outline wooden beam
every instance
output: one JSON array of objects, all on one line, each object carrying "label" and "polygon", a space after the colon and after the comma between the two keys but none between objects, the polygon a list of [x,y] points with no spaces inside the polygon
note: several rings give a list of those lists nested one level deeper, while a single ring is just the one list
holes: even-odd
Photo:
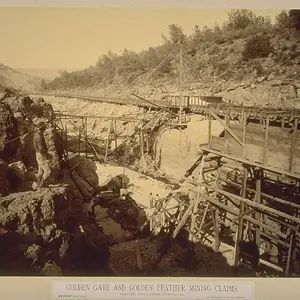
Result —
[{"label": "wooden beam", "polygon": [[268,154],[268,142],[269,126],[269,115],[267,115],[266,124],[265,133],[264,142],[264,146],[263,161],[264,166],[267,162]]},{"label": "wooden beam", "polygon": [[108,152],[110,140],[110,133],[111,135],[110,131],[111,132],[112,121],[110,121],[108,131],[106,142],[106,146],[105,159],[105,163],[107,162]]},{"label": "wooden beam", "polygon": [[292,255],[293,246],[294,234],[296,233],[292,232],[290,236],[290,241],[289,245],[287,261],[286,260],[285,276],[288,276],[290,268],[290,266]]},{"label": "wooden beam", "polygon": [[85,153],[86,159],[88,155],[87,151],[88,147],[88,139],[87,141],[88,135],[88,125],[87,118],[85,118],[85,136],[84,134],[85,138],[85,151],[86,149]]},{"label": "wooden beam", "polygon": [[[289,220],[293,221],[297,223],[300,223],[300,219],[277,210],[262,204],[257,204],[251,200],[241,198],[240,196],[224,191],[216,187],[203,183],[200,184],[211,191],[217,192],[226,196],[229,198],[233,198],[239,201],[243,201],[247,203],[248,205],[256,208],[260,208],[262,210],[269,212],[269,213],[277,215]],[[187,180],[188,182],[193,183],[195,184],[196,182],[191,180]]]},{"label": "wooden beam", "polygon": [[202,183],[201,185],[207,188],[208,189],[215,191],[226,196],[230,198],[232,198],[245,203],[252,207],[254,207],[263,211],[267,211],[268,212],[282,217],[289,220],[297,223],[300,224],[300,219],[282,212],[262,204],[256,203],[251,200],[249,200],[231,193],[224,191],[218,188],[214,188],[206,184]]},{"label": "wooden beam", "polygon": [[196,198],[190,203],[190,205],[184,214],[182,218],[174,231],[173,236],[173,238],[175,238],[180,230],[184,225],[185,224],[187,219],[189,215],[192,211],[200,196],[200,193],[198,193]]},{"label": "wooden beam", "polygon": [[244,146],[243,149],[243,157],[245,160],[246,154],[245,140],[246,136],[247,122],[247,114],[243,112],[243,138],[242,142]]},{"label": "wooden beam", "polygon": [[[244,202],[240,202],[239,217],[237,227],[236,237],[235,241],[234,260],[234,265],[237,266],[238,266],[239,262],[239,246],[238,246],[240,242],[243,238],[243,234],[244,218],[243,216],[245,208],[245,204]],[[246,195],[246,193],[248,174],[248,170],[246,166],[244,167],[243,182],[242,191],[242,195],[243,199]]]},{"label": "wooden beam", "polygon": [[219,212],[217,208],[214,212],[210,203],[211,214],[212,212],[212,218],[214,229],[214,235],[215,239],[214,248],[215,251],[218,251],[220,246],[219,229]]},{"label": "wooden beam", "polygon": [[258,221],[255,219],[248,216],[245,216],[244,219],[255,225],[260,226],[260,227],[265,229],[276,234],[284,239],[286,238],[286,235],[280,231],[277,230],[263,223]]},{"label": "wooden beam", "polygon": [[289,248],[289,244],[284,242],[280,239],[263,232],[261,232],[261,236],[263,236],[272,241],[275,245],[279,244],[287,248]]}]

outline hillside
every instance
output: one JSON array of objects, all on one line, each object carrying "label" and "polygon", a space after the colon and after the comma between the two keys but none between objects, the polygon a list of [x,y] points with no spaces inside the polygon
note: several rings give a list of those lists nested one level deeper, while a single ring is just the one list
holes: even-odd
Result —
[{"label": "hillside", "polygon": [[153,97],[157,97],[164,93],[178,93],[179,87],[179,74],[178,70],[179,58],[179,41],[183,43],[184,82],[183,86],[185,94],[209,95],[213,94],[222,96],[238,102],[268,102],[297,101],[300,96],[300,10],[282,11],[277,17],[274,25],[268,17],[257,16],[250,10],[242,9],[229,12],[228,22],[214,28],[205,28],[201,29],[196,25],[191,35],[186,35],[179,25],[173,24],[169,25],[169,37],[163,37],[164,41],[161,46],[139,53],[135,53],[125,49],[121,56],[110,52],[99,59],[96,65],[81,71],[71,72],[63,72],[61,76],[56,78],[44,88],[49,91],[58,90],[78,91],[104,95],[127,95],[133,92]]},{"label": "hillside", "polygon": [[41,85],[41,79],[37,77],[33,77],[22,73],[15,70],[0,63],[0,85],[8,87],[11,87],[15,89],[20,89],[24,91],[33,91],[38,89]]},{"label": "hillside", "polygon": [[[45,69],[40,68],[36,68],[26,69],[23,68],[19,69],[14,69],[17,71],[23,74],[24,74],[28,75],[32,77],[36,77],[44,79],[46,82],[49,81],[50,81],[59,76],[62,69],[52,68],[43,68]],[[72,72],[76,70],[77,69],[68,69],[65,71]]]}]

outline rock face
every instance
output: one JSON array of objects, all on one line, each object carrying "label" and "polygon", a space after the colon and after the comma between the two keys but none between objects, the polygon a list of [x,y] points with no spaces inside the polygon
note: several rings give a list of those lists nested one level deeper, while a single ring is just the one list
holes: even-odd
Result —
[{"label": "rock face", "polygon": [[[6,156],[10,154],[13,156],[17,155],[18,159],[22,160],[27,167],[37,167],[37,163],[35,157],[35,153],[33,145],[33,136],[36,125],[39,121],[43,121],[47,124],[47,128],[45,132],[45,138],[48,149],[51,156],[51,166],[55,176],[60,168],[59,162],[62,155],[59,132],[56,129],[52,121],[54,120],[55,116],[52,106],[48,103],[46,103],[42,97],[34,101],[28,96],[21,96],[14,93],[8,94],[6,93],[0,107],[0,127],[1,131],[0,136],[0,159],[1,157],[1,152],[5,151],[2,156]],[[21,137],[14,142],[6,145],[4,143],[13,138],[19,136]],[[7,160],[7,156],[2,158]],[[5,145],[6,149],[2,149]]]},{"label": "rock face", "polygon": [[9,172],[7,164],[2,160],[0,158],[0,197],[3,196],[7,195],[9,192],[11,187],[10,182],[8,179],[8,172]]},{"label": "rock face", "polygon": [[14,192],[22,192],[26,191],[31,190],[32,184],[35,180],[35,176],[32,171],[30,172],[26,167],[22,161],[19,161],[11,163],[8,165],[9,171],[9,180],[11,184],[12,188]]},{"label": "rock face", "polygon": [[57,230],[64,230],[64,224],[69,222],[69,220],[76,213],[76,203],[74,203],[74,199],[70,198],[67,186],[59,186],[57,187],[41,189],[37,191],[30,191],[22,193],[14,193],[2,198],[0,201],[0,210],[1,214],[0,223],[6,230],[15,230],[22,234],[34,233],[41,236],[45,240],[51,239]]},{"label": "rock face", "polygon": [[[64,270],[64,272],[71,274],[76,271],[79,274],[96,274],[101,275],[105,270],[107,260],[109,256],[109,247],[107,239],[96,226],[82,215],[82,203],[72,196],[69,185],[62,185],[49,188],[41,189],[37,191],[11,194],[0,199],[0,226],[3,230],[0,234],[1,251],[6,259],[0,260],[0,270],[7,270],[10,260],[16,260],[17,254],[20,256],[17,261],[22,262],[22,266],[29,271],[35,272],[39,272],[44,269],[45,265],[51,261]],[[11,273],[20,274],[20,268],[14,269],[11,266]],[[10,251],[15,248],[15,252]]]},{"label": "rock face", "polygon": [[19,141],[17,138],[19,134],[18,131],[17,123],[10,108],[7,104],[0,102],[0,158],[6,161],[10,160],[16,155],[19,145]]}]

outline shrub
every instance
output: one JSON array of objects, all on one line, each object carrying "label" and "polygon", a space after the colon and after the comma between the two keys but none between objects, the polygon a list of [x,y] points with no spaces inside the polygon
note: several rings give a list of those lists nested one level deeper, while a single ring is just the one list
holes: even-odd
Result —
[{"label": "shrub", "polygon": [[291,21],[289,15],[287,11],[283,10],[276,16],[275,23],[275,28],[278,30],[283,30],[291,27]]},{"label": "shrub", "polygon": [[250,59],[267,57],[268,55],[274,51],[272,44],[271,46],[270,38],[267,36],[261,35],[257,35],[252,37],[251,37],[246,40],[242,54],[243,60],[246,61]]}]

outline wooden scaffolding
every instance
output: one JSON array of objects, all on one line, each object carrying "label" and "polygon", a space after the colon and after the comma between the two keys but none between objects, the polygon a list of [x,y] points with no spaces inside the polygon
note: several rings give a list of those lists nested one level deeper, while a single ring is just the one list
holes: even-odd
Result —
[{"label": "wooden scaffolding", "polygon": [[[300,203],[299,191],[300,173],[300,143],[298,125],[298,118],[281,121],[280,126],[270,126],[270,115],[262,114],[258,123],[251,123],[246,112],[240,115],[239,121],[234,121],[229,112],[222,120],[213,109],[207,112],[208,124],[208,143],[202,147],[202,153],[199,166],[195,169],[193,178],[187,178],[181,188],[170,193],[167,198],[157,201],[155,210],[151,222],[153,229],[175,221],[176,228],[173,234],[174,239],[182,228],[188,230],[190,240],[194,242],[204,242],[209,239],[214,246],[215,252],[219,249],[221,242],[231,244],[234,248],[234,265],[239,266],[239,241],[246,240],[255,242],[260,250],[260,263],[282,272],[286,275],[299,272],[296,265],[291,263],[299,247]],[[212,127],[216,122],[222,125],[224,130],[221,136],[212,135]],[[229,228],[232,240],[224,232],[224,228]],[[171,199],[176,200],[177,205],[169,206]],[[190,195],[187,199],[187,190]]]}]

